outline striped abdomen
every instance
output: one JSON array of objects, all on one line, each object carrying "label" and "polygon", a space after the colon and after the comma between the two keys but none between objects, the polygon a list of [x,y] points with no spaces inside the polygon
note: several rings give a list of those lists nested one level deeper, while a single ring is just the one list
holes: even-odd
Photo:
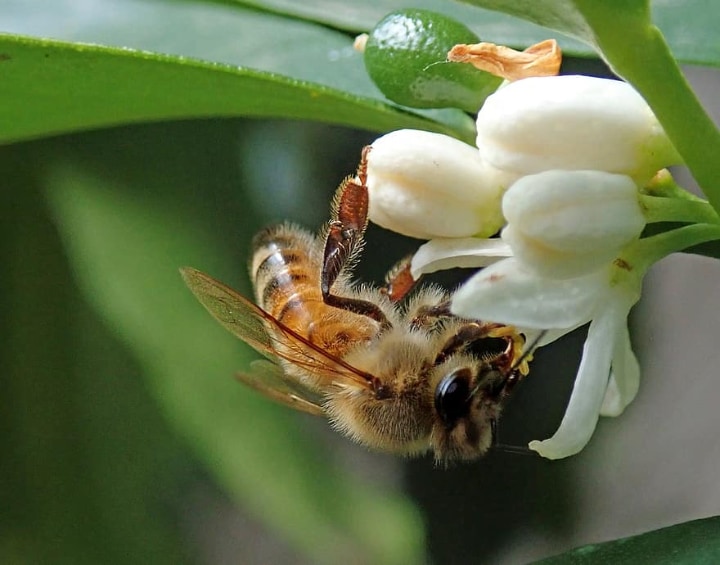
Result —
[{"label": "striped abdomen", "polygon": [[311,310],[322,301],[319,284],[320,266],[314,239],[302,230],[286,225],[281,225],[261,231],[253,240],[254,252],[250,269],[258,305],[284,324],[297,331],[312,322]]},{"label": "striped abdomen", "polygon": [[378,331],[376,323],[365,317],[324,304],[320,288],[320,277],[322,258],[322,245],[317,239],[305,231],[292,225],[282,224],[262,231],[253,239],[254,251],[250,268],[258,305],[278,320],[324,350],[342,357],[350,347],[375,335]]}]

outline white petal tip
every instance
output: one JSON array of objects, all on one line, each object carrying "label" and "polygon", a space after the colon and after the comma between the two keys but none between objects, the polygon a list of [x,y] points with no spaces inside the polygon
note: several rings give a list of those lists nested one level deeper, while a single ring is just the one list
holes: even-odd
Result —
[{"label": "white petal tip", "polygon": [[528,448],[536,452],[543,457],[552,460],[562,459],[577,454],[585,445],[579,446],[564,445],[560,442],[550,439],[547,440],[534,440],[528,443]]}]

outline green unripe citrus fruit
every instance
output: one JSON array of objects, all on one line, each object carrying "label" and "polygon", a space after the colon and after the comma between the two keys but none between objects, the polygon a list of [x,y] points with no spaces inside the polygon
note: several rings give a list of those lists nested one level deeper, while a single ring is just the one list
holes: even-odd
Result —
[{"label": "green unripe citrus fruit", "polygon": [[396,103],[417,108],[457,107],[469,112],[477,112],[485,98],[495,90],[502,80],[467,64],[446,62],[447,53],[455,44],[480,42],[478,36],[462,24],[441,14],[421,9],[405,9],[386,15],[369,34],[364,51],[364,62],[369,75],[384,95]]}]

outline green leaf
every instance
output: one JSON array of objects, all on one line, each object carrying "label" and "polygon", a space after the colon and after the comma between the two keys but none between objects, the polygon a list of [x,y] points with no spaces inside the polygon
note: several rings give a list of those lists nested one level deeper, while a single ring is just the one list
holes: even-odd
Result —
[{"label": "green leaf", "polygon": [[81,7],[75,0],[59,0],[49,3],[39,0],[11,0],[11,8],[3,7],[3,32],[75,43],[88,43],[181,57],[280,74],[288,78],[312,82],[358,95],[378,98],[380,94],[364,72],[361,55],[352,49],[352,37],[323,27],[254,10],[210,2],[169,0],[96,0]]},{"label": "green leaf", "polygon": [[[439,111],[421,113],[427,120],[376,103],[385,101],[366,76],[360,56],[351,49],[351,38],[322,27],[241,8],[210,2],[147,0],[99,0],[81,6],[71,0],[60,0],[50,3],[39,0],[8,0],[3,6],[3,30],[17,34],[122,47],[263,70],[326,86],[359,96],[362,100],[341,100],[338,106],[321,104],[338,93],[320,92],[318,104],[305,107],[305,97],[317,95],[312,87],[298,89],[296,109],[289,117],[304,117],[381,131],[403,127],[417,127],[450,133],[471,142],[472,122],[459,112]],[[283,108],[271,104],[277,94],[275,88],[261,88],[255,91],[266,103],[262,113],[256,108],[243,112],[244,98],[238,95],[246,83],[237,79],[244,71],[214,66],[215,74],[189,72],[164,85],[141,72],[117,73],[132,64],[117,65],[113,58],[105,69],[105,59],[65,61],[45,43],[45,51],[52,55],[52,63],[30,57],[22,69],[4,70],[4,83],[0,93],[1,142],[71,130],[151,119],[237,115],[264,115],[287,116]],[[385,13],[405,5],[435,9],[464,22],[484,39],[523,47],[549,36],[545,29],[492,11],[479,10],[440,0],[424,0],[420,2],[252,2],[248,4],[325,22],[348,29],[370,29]],[[717,8],[700,9],[699,0],[687,0],[681,5],[693,14],[693,34],[683,33],[689,19],[675,17],[678,3],[658,5],[657,22],[667,23],[669,36],[679,59],[709,64],[720,59],[711,19],[705,16]],[[144,107],[144,96],[166,100],[171,108],[178,105],[177,97],[188,95],[188,104],[174,112],[153,112]],[[80,111],[89,97],[99,98],[90,106],[97,108],[106,100],[120,116],[115,118]],[[9,50],[17,48],[18,38],[1,40],[2,66],[12,68]],[[592,51],[581,43],[564,41],[560,41],[567,53],[590,55]],[[39,84],[54,84],[50,105],[45,97],[35,100]],[[117,82],[128,83],[120,92],[129,95],[122,99],[111,89],[113,75]],[[65,75],[59,76],[47,67],[66,63]],[[68,106],[80,124],[61,116]],[[89,86],[87,91],[72,87],[73,83]],[[168,67],[176,60],[159,57]],[[167,79],[170,68],[158,78]],[[155,70],[150,64],[140,70]],[[20,105],[20,114],[10,114]]]},{"label": "green leaf", "polygon": [[[96,134],[95,142],[82,145],[93,161],[59,151],[60,141],[43,159],[48,198],[79,283],[89,301],[135,355],[154,394],[170,422],[189,441],[222,486],[237,501],[278,531],[315,563],[337,563],[346,559],[348,550],[362,561],[389,564],[419,562],[423,551],[422,528],[413,505],[394,492],[381,492],[338,468],[330,456],[302,429],[302,416],[272,404],[236,383],[231,376],[249,362],[239,353],[248,349],[220,327],[201,307],[183,283],[177,268],[190,264],[216,274],[237,261],[230,251],[207,236],[221,220],[205,216],[199,202],[222,198],[229,202],[231,191],[214,194],[204,177],[205,170],[196,171],[183,161],[182,146],[193,152],[215,141],[227,149],[217,158],[228,161],[232,150],[228,138],[198,134],[196,130],[190,147],[175,136],[164,157],[159,148],[153,153],[152,166],[141,159],[146,147],[129,147],[128,138]],[[158,147],[167,135],[162,129],[153,134],[147,129],[143,138],[147,147]],[[234,238],[248,238],[248,222],[235,222]],[[197,195],[198,185],[206,189]]]},{"label": "green leaf", "polygon": [[706,519],[692,521],[631,537],[604,543],[586,546],[561,555],[538,561],[536,565],[630,564],[637,565],[713,565],[720,562],[720,516]]},{"label": "green leaf", "polygon": [[[463,23],[479,34],[483,40],[518,47],[524,47],[552,36],[542,26],[557,30],[571,36],[577,36],[571,0],[553,0],[546,2],[532,0],[492,1],[462,0],[468,4],[474,4],[488,9],[475,10],[455,2],[440,0],[378,0],[362,2],[348,2],[341,0],[311,0],[300,2],[289,0],[264,0],[246,1],[236,0],[237,4],[250,5],[293,16],[300,17],[352,31],[368,31],[386,14],[402,8],[417,8],[438,11]],[[653,20],[667,38],[677,59],[686,63],[720,66],[720,43],[716,31],[720,23],[720,5],[712,0],[679,0],[667,1],[655,0],[653,7]],[[594,53],[589,45],[560,36],[559,41],[567,55],[590,56]],[[621,11],[615,23],[622,22]],[[510,16],[515,16],[529,21],[520,21]]]},{"label": "green leaf", "polygon": [[3,88],[0,92],[0,141],[8,142],[42,135],[135,122],[199,117],[268,116],[311,119],[379,131],[408,127],[438,131],[472,140],[472,123],[468,117],[451,114],[456,125],[445,125],[395,108],[373,99],[349,94],[323,86],[252,70],[130,50],[5,36],[0,38],[1,67],[3,71]]},{"label": "green leaf", "polygon": [[215,4],[153,0],[98,0],[79,11],[77,2],[65,0],[49,3],[30,0],[3,6],[3,31],[52,38],[59,41],[39,41],[29,37],[0,35],[0,66],[4,75],[0,94],[0,142],[81,129],[148,120],[240,115],[303,118],[381,131],[409,127],[441,131],[471,141],[473,126],[471,118],[456,110],[409,111],[388,103],[366,74],[361,55],[352,49],[352,37],[325,28],[264,13]]}]

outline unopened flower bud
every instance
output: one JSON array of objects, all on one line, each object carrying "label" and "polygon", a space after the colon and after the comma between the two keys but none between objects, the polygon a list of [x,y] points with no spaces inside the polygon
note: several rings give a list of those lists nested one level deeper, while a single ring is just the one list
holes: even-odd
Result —
[{"label": "unopened flower bud", "polygon": [[440,237],[464,237],[473,236],[486,237],[497,232],[504,223],[501,208],[502,194],[517,176],[499,171],[485,162],[475,148],[448,136],[423,131],[406,129],[392,132],[376,140],[368,157],[369,219],[378,225],[408,236],[424,239]]},{"label": "unopened flower bud", "polygon": [[614,259],[624,246],[638,238],[646,223],[638,199],[638,189],[628,176],[597,171],[564,171],[554,170],[527,176],[520,179],[507,191],[503,199],[503,211],[508,223],[502,234],[503,239],[508,242],[518,260],[542,276],[557,279],[581,276],[605,266]]},{"label": "unopened flower bud", "polygon": [[626,174],[639,183],[647,181],[661,168],[681,162],[680,158],[652,111],[638,92],[625,82],[577,75],[529,78],[510,83],[488,97],[477,118],[477,144],[483,158],[496,167],[521,174],[529,174],[552,169],[581,170],[598,170]]}]

